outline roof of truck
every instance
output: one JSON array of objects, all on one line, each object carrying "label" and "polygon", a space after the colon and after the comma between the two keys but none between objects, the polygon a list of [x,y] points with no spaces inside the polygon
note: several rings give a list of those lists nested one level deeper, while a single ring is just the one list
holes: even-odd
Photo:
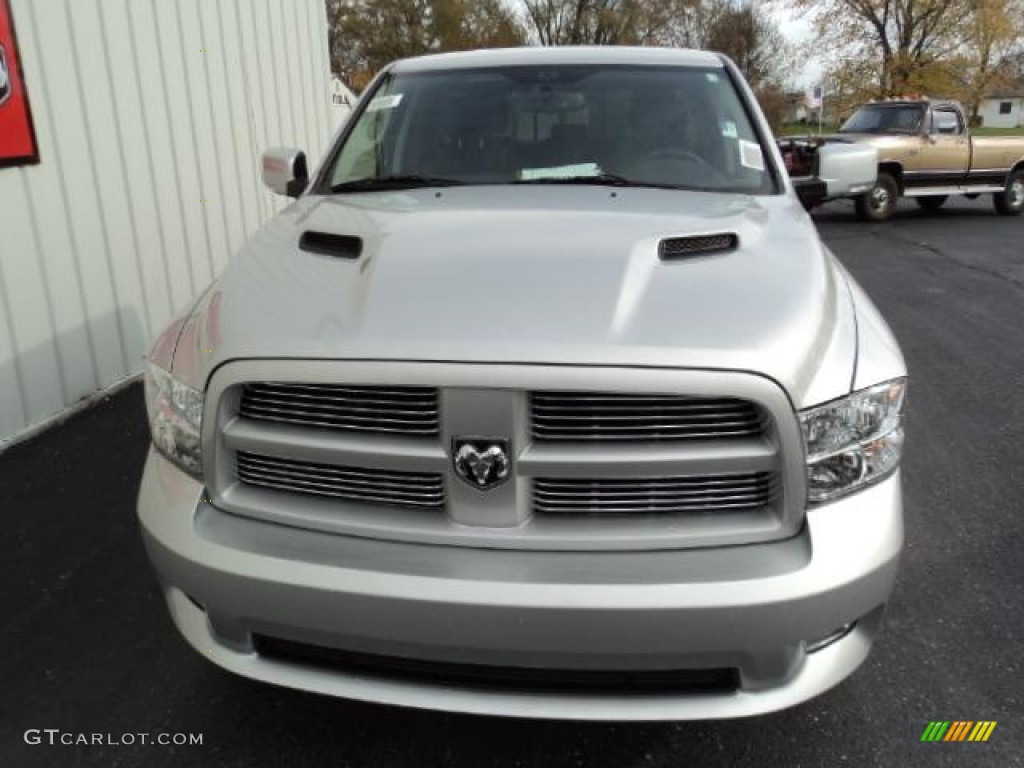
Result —
[{"label": "roof of truck", "polygon": [[563,64],[604,64],[690,66],[724,68],[723,59],[713,52],[671,48],[612,46],[565,46],[561,47],[527,47],[479,50],[430,55],[402,60],[393,65],[393,71],[405,73],[426,71],[474,68]]},{"label": "roof of truck", "polygon": [[920,106],[943,107],[949,106],[962,109],[962,105],[956,101],[945,99],[939,99],[922,98],[918,99],[883,99],[866,102],[863,106]]}]

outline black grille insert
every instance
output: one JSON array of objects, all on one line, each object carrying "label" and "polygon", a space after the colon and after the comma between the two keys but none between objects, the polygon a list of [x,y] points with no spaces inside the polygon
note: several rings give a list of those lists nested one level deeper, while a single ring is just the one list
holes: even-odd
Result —
[{"label": "black grille insert", "polygon": [[353,652],[266,636],[256,635],[253,640],[259,655],[280,660],[311,664],[343,672],[368,675],[376,677],[491,690],[561,693],[583,692],[616,694],[627,693],[727,693],[736,691],[739,686],[738,670],[729,668],[646,670],[605,670],[528,668],[431,661]]}]

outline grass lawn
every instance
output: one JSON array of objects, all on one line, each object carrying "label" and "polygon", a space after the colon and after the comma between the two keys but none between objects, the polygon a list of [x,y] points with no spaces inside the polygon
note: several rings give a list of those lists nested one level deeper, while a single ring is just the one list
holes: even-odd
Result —
[{"label": "grass lawn", "polygon": [[978,127],[972,129],[972,134],[980,136],[1019,136],[1024,137],[1024,127],[1010,128]]},{"label": "grass lawn", "polygon": [[[784,124],[781,129],[777,132],[778,136],[806,136],[809,134],[814,135],[818,135],[818,127],[817,123],[802,124],[796,123],[794,124]],[[822,133],[827,134],[834,133],[839,127],[835,125],[826,124],[822,125]]]}]

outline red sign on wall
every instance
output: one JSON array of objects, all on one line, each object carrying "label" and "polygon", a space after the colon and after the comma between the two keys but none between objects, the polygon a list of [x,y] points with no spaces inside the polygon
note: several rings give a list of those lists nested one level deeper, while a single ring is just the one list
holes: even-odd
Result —
[{"label": "red sign on wall", "polygon": [[18,165],[38,162],[38,151],[22,74],[10,8],[8,0],[0,0],[0,166]]}]

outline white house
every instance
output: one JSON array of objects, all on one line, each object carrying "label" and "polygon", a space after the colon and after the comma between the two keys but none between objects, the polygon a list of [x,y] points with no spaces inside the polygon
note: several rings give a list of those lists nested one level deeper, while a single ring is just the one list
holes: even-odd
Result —
[{"label": "white house", "polygon": [[78,0],[9,0],[0,10],[9,7],[17,42],[0,23],[6,82],[20,72],[13,92],[0,93],[0,125],[31,112],[17,136],[7,127],[0,135],[0,447],[60,416],[76,404],[137,374],[155,333],[203,290],[259,225],[286,204],[261,186],[259,155],[267,146],[301,146],[315,164],[338,126],[331,92],[325,4],[322,0],[184,0],[177,2],[82,2]]},{"label": "white house", "polygon": [[979,112],[984,127],[1009,128],[1024,127],[1024,89],[1003,94],[998,94],[987,97],[981,104]]}]

